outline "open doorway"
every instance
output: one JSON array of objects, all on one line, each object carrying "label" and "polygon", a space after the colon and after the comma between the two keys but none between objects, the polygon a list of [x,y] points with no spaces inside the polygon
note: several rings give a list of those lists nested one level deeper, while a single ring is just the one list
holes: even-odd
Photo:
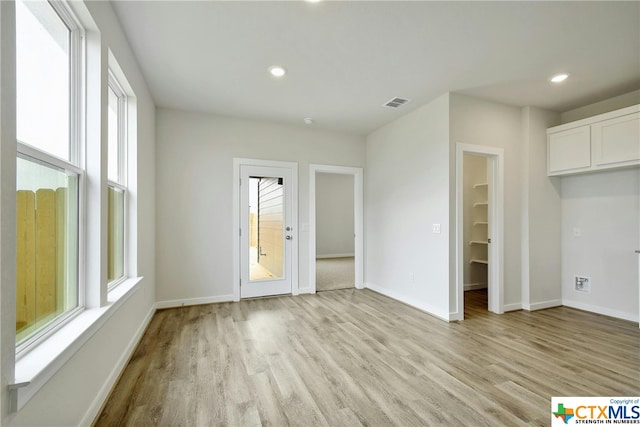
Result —
[{"label": "open doorway", "polygon": [[465,316],[465,299],[481,310],[500,314],[504,312],[503,268],[504,264],[503,220],[504,216],[504,151],[499,148],[457,143],[456,148],[456,264],[455,303],[451,311],[451,320],[463,320]]},{"label": "open doorway", "polygon": [[310,165],[310,198],[309,281],[312,292],[327,290],[363,287],[363,202],[362,169],[358,168],[321,165]]},{"label": "open doorway", "polygon": [[464,308],[465,318],[473,316],[477,311],[488,311],[488,280],[489,258],[488,247],[490,243],[489,234],[489,199],[487,165],[488,161],[487,157],[465,153],[463,161],[463,221],[464,261],[463,265],[464,275]]},{"label": "open doorway", "polygon": [[316,291],[322,291],[355,288],[355,269],[354,176],[345,174],[317,173],[316,180]]}]

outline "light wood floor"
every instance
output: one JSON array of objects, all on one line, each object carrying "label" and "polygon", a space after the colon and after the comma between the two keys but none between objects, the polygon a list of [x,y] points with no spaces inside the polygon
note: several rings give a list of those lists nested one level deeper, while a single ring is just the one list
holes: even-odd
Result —
[{"label": "light wood floor", "polygon": [[550,396],[640,396],[640,332],[637,324],[566,308],[556,308],[531,313],[524,311],[495,315],[487,312],[482,293],[467,293],[467,320],[457,323],[447,323],[368,290],[341,290],[312,295],[271,298],[158,311],[98,419],[95,425],[236,426],[320,426],[405,426],[442,425],[489,426],[550,425]]}]

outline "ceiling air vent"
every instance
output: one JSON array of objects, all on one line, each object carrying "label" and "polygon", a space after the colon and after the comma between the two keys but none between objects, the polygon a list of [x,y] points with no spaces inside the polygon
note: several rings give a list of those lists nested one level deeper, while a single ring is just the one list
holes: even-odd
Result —
[{"label": "ceiling air vent", "polygon": [[398,108],[409,102],[410,100],[397,97],[394,98],[386,102],[384,105],[385,106],[393,108]]}]

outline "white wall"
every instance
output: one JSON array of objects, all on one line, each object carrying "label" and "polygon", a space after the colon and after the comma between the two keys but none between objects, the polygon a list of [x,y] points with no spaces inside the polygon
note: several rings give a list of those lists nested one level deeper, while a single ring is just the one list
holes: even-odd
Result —
[{"label": "white wall", "polygon": [[353,256],[355,251],[354,232],[354,179],[352,175],[347,175],[324,173],[316,173],[316,257]]},{"label": "white wall", "polygon": [[591,104],[565,112],[560,115],[560,122],[555,124],[563,124],[619,109],[634,105],[640,104],[640,89],[632,92],[624,94],[595,103]]},{"label": "white wall", "polygon": [[[449,319],[448,287],[449,283],[449,171],[449,94],[446,94],[375,131],[367,137],[365,180],[365,276],[366,286],[415,306],[442,318]],[[432,224],[441,224],[441,234],[432,234]]]},{"label": "white wall", "polygon": [[468,154],[464,154],[463,186],[463,203],[464,263],[463,267],[464,285],[473,285],[475,289],[486,288],[487,282],[487,265],[476,263],[470,264],[471,254],[486,254],[486,245],[481,246],[468,244],[473,240],[486,240],[487,226],[473,226],[474,221],[487,221],[487,207],[473,207],[474,203],[482,203],[488,201],[488,186],[475,188],[475,184],[487,183],[487,158]]},{"label": "white wall", "polygon": [[[505,310],[521,309],[521,240],[520,231],[522,223],[521,216],[521,119],[520,108],[453,93],[452,92],[450,104],[450,161],[452,165],[450,183],[451,199],[450,216],[455,222],[455,155],[456,143],[461,143],[503,148],[504,152],[504,261],[505,265],[504,278],[504,298]],[[451,244],[451,255],[450,312],[456,311],[455,245]],[[455,242],[455,230],[452,230],[451,242]]]},{"label": "white wall", "polygon": [[[639,210],[640,184],[640,170],[631,169],[564,177],[560,178],[562,227],[561,242],[562,270],[561,274],[562,304],[634,321],[638,321],[638,256],[633,251],[640,248],[640,214]],[[640,103],[640,90],[638,90],[566,112],[561,114],[561,122],[566,123]],[[592,289],[590,294],[575,291],[573,285],[574,275],[590,276]],[[574,236],[574,228],[579,228],[582,235],[578,237]]]},{"label": "white wall", "polygon": [[523,308],[532,310],[561,305],[560,277],[561,273],[560,238],[561,211],[560,178],[547,176],[547,144],[546,129],[559,124],[559,114],[532,107],[524,107],[522,111],[522,233],[522,300]]},{"label": "white wall", "polygon": [[[232,241],[237,235],[237,230],[232,230],[233,157],[298,162],[299,208],[299,229],[309,225],[308,200],[309,163],[360,167],[364,166],[364,140],[361,136],[203,114],[164,109],[159,109],[157,114],[157,183],[157,301],[191,301],[231,300],[233,293]],[[296,236],[299,240],[299,279],[301,288],[308,288],[308,231],[302,231]]]},{"label": "white wall", "polygon": [[[155,213],[155,107],[145,82],[109,2],[88,2],[87,7],[100,31],[103,48],[110,47],[137,96],[138,114],[138,159],[133,159],[138,165],[137,194],[132,195],[137,199],[138,222],[135,226],[138,244],[137,273],[144,278],[139,289],[75,354],[26,405],[18,414],[9,416],[3,411],[3,425],[77,425],[84,422],[89,424],[119,373],[117,369],[125,360],[126,353],[150,312],[154,304],[155,256],[154,249]],[[2,235],[3,250],[8,245],[15,245],[15,239],[9,243]],[[6,388],[2,387],[2,402],[6,400]],[[6,265],[2,265],[2,276],[4,281]],[[3,228],[8,227],[3,216]]]},{"label": "white wall", "polygon": [[[639,300],[638,289],[638,256],[633,252],[640,247],[640,169],[623,170],[563,177],[561,186],[562,200],[562,296],[563,304],[630,320],[638,321]],[[591,277],[591,294],[575,291],[573,285],[573,275]],[[574,228],[579,228],[581,237],[574,236]]]}]

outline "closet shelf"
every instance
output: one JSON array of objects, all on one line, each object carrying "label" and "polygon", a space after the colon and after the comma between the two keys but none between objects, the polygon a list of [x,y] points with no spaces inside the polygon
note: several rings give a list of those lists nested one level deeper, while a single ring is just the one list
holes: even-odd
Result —
[{"label": "closet shelf", "polygon": [[[487,197],[483,197],[482,195],[488,187],[488,183],[479,183],[472,186],[481,201],[472,204],[473,209],[471,213],[472,217],[472,226],[482,226],[482,228],[475,228],[469,237],[468,244],[472,247],[470,248],[469,265],[488,265],[488,261],[480,258],[487,258],[486,252],[488,249],[488,221],[485,220],[488,207],[488,202]],[[481,220],[479,221],[473,221],[474,220]]]}]

